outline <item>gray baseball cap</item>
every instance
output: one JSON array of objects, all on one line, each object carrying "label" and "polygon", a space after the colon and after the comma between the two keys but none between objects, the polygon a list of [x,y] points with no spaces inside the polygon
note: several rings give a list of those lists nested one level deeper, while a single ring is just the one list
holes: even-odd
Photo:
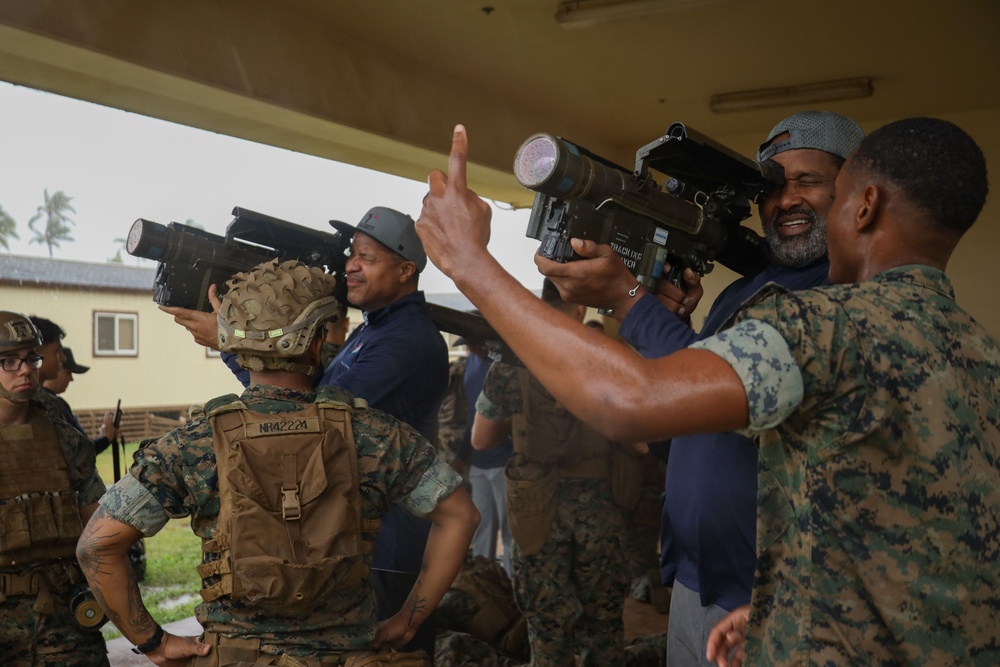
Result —
[{"label": "gray baseball cap", "polygon": [[427,258],[421,241],[415,230],[415,222],[410,216],[386,207],[372,207],[354,229],[368,235],[415,264],[419,273],[426,267]]},{"label": "gray baseball cap", "polygon": [[[766,141],[762,143],[757,154],[757,161],[762,162],[788,150],[803,149],[816,149],[835,155],[846,160],[863,138],[863,132],[858,124],[851,119],[833,112],[821,111],[804,111],[788,117],[778,123],[771,131]],[[788,135],[777,141],[773,140],[786,133]]]}]

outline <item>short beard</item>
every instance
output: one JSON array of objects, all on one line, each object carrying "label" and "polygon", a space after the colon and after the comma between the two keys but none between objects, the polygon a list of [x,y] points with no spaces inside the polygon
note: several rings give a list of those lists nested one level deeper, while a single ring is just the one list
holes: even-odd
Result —
[{"label": "short beard", "polygon": [[[768,225],[765,231],[765,238],[770,248],[774,262],[781,266],[791,268],[798,268],[806,265],[824,256],[827,251],[826,217],[821,217],[808,207],[799,207],[786,211],[780,211],[775,214],[772,224]],[[802,213],[808,215],[810,222],[810,230],[804,234],[790,237],[779,236],[777,219],[781,214]]]}]

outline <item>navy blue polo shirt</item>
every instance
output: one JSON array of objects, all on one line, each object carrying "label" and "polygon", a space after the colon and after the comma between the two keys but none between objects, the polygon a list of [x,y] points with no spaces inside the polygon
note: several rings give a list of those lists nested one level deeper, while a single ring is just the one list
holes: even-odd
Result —
[{"label": "navy blue polo shirt", "polygon": [[[661,523],[661,578],[669,586],[675,579],[700,594],[702,606],[716,604],[728,610],[750,602],[756,561],[757,450],[750,439],[732,432],[675,437],[670,444],[665,483],[665,497]],[[792,290],[809,288],[828,283],[829,261],[825,257],[804,267],[793,269],[772,265],[755,276],[740,279],[728,286],[715,301],[700,333],[696,333],[651,295],[644,295],[623,320],[619,334],[645,357],[665,356],[713,334],[739,309],[744,301],[766,284],[773,282]]]}]

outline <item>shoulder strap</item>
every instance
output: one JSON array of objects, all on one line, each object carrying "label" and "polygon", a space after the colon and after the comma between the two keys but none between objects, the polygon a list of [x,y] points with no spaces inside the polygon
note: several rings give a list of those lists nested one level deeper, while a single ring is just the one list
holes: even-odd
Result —
[{"label": "shoulder strap", "polygon": [[206,416],[210,417],[220,413],[240,409],[246,410],[248,408],[236,394],[228,394],[211,399],[204,404],[204,412]]},{"label": "shoulder strap", "polygon": [[365,399],[354,396],[349,392],[342,388],[334,386],[327,386],[325,385],[318,388],[315,403],[322,405],[335,405],[346,406],[350,409],[359,410],[363,410],[368,408],[368,403]]}]

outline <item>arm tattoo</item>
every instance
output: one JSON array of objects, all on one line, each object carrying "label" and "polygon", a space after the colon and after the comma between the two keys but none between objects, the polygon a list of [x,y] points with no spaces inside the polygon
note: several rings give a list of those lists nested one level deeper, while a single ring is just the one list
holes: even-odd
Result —
[{"label": "arm tattoo", "polygon": [[109,556],[111,552],[107,545],[110,536],[104,537],[99,537],[95,534],[98,524],[109,515],[103,507],[99,506],[85,528],[78,542],[78,552],[81,556],[80,565],[89,582],[100,576],[107,576],[111,574],[111,570],[107,567]]},{"label": "arm tattoo", "polygon": [[[128,560],[119,538],[122,532],[110,530],[107,520],[112,517],[103,506],[99,506],[81,536],[78,546],[81,567],[99,604],[107,611],[109,619],[125,634],[143,636],[152,632],[157,625],[144,606],[135,573]],[[110,605],[108,596],[113,596],[118,604]]]},{"label": "arm tattoo", "polygon": [[415,594],[408,602],[409,613],[407,619],[407,624],[409,627],[413,627],[413,621],[416,616],[422,616],[427,613],[427,609],[426,598]]}]

